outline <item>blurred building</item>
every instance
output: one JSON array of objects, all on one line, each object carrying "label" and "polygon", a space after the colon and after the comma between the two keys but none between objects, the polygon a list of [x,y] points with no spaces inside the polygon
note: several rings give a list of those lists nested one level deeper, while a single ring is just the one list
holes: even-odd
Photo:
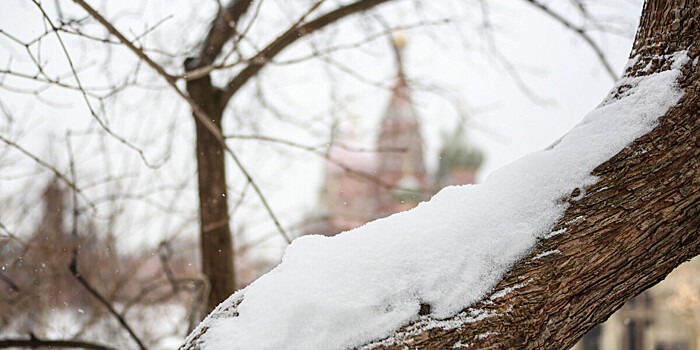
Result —
[{"label": "blurred building", "polygon": [[700,350],[700,258],[696,258],[675,269],[665,280],[626,303],[622,308],[615,313],[604,323],[597,326],[582,338],[572,350]]},{"label": "blurred building", "polygon": [[428,199],[440,189],[448,185],[469,184],[475,182],[475,175],[483,160],[482,153],[465,142],[463,124],[458,125],[452,134],[445,137],[436,172],[431,173],[426,170],[420,120],[414,108],[402,64],[402,51],[405,41],[399,37],[395,37],[394,44],[398,70],[387,106],[379,127],[375,152],[366,152],[352,147],[354,135],[350,132],[343,134],[335,144],[330,147],[325,172],[325,180],[320,194],[318,210],[307,219],[300,233],[331,235],[357,227],[369,221],[412,208],[420,202]]},{"label": "blurred building", "polygon": [[[159,306],[176,306],[188,312],[192,328],[205,316],[197,314],[203,304],[202,293],[207,287],[200,276],[197,258],[196,242],[181,241],[162,243],[157,252],[148,250],[118,251],[111,216],[98,222],[95,216],[84,213],[79,216],[80,221],[76,222],[71,189],[57,177],[50,180],[43,190],[38,206],[37,225],[25,236],[13,236],[0,241],[0,334],[33,334],[39,337],[66,336],[62,333],[85,335],[99,329],[99,340],[121,339],[123,332],[111,328],[100,320],[112,318],[106,309],[75,277],[68,266],[75,262],[82,278],[110,304],[117,307],[123,314],[129,313],[132,321],[139,322],[146,317],[141,313]],[[251,263],[243,266],[245,278],[252,273],[247,271]],[[142,335],[148,338],[145,327],[141,327]]]},{"label": "blurred building", "polygon": [[103,308],[99,306],[83,286],[79,284],[69,269],[76,248],[80,252],[75,261],[83,277],[88,280],[97,280],[99,276],[110,282],[102,282],[100,286],[111,286],[115,275],[112,269],[118,267],[111,243],[97,237],[91,221],[82,222],[80,235],[73,234],[70,226],[74,225],[70,189],[62,185],[58,178],[53,178],[46,186],[42,193],[37,226],[25,237],[13,237],[0,243],[0,287],[0,332],[18,331],[22,333],[32,332],[39,335],[51,328],[48,321],[57,310],[68,308],[85,312],[92,311],[99,315],[103,312]]}]

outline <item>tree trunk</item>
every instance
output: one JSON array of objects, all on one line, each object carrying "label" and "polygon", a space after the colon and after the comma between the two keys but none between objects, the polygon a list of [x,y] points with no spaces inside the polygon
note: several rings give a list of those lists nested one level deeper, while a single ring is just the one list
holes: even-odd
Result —
[{"label": "tree trunk", "polygon": [[[202,271],[209,281],[210,285],[210,294],[206,298],[206,312],[208,313],[235,291],[235,277],[233,249],[233,241],[229,225],[225,168],[225,154],[223,146],[204,125],[195,118],[196,127],[196,152],[198,171],[198,182],[200,213],[200,238]],[[220,91],[211,84],[210,76],[206,76],[200,79],[188,81],[187,89],[190,96],[207,114],[215,125],[221,129],[223,109],[220,105]]]}]

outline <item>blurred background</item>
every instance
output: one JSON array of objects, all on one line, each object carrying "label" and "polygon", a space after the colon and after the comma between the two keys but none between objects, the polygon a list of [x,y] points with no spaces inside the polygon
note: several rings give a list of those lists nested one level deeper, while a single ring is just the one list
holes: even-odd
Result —
[{"label": "blurred background", "polygon": [[[6,0],[0,13],[0,348],[4,339],[68,339],[120,348],[174,349],[211,308],[206,303],[213,283],[202,267],[200,237],[209,227],[200,216],[197,139],[191,105],[177,93],[188,91],[193,81],[206,76],[219,94],[252,67],[261,66],[222,106],[221,130],[225,140],[225,186],[219,199],[227,205],[225,227],[233,236],[232,252],[235,288],[242,288],[277,264],[290,240],[304,234],[333,235],[416,205],[445,186],[478,183],[500,166],[552,144],[601,101],[627,61],[642,4],[641,0],[499,1],[457,0],[434,1],[394,0],[336,19],[321,29],[299,32],[299,37],[271,58],[262,53],[286,34],[334,11],[351,6],[353,1],[251,1],[236,23],[222,16],[234,30],[214,61],[186,70],[186,59],[205,55],[213,20],[237,1],[90,1],[90,5],[169,75],[172,85],[73,1]],[[577,346],[582,349],[700,349],[700,265],[696,260],[679,268],[660,286],[637,297],[601,327],[596,327]]]}]

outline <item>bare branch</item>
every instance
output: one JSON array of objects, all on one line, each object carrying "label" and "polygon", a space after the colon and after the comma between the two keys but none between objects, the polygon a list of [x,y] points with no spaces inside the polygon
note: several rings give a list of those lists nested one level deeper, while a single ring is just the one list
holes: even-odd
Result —
[{"label": "bare branch", "polygon": [[610,78],[615,82],[618,78],[618,74],[615,73],[602,50],[592,39],[583,28],[577,26],[556,12],[546,5],[536,0],[524,0],[527,2],[541,10],[555,20],[578,35],[583,40],[589,45],[594,52],[605,69]]},{"label": "bare branch", "polygon": [[79,340],[59,340],[41,339],[31,334],[29,339],[18,339],[12,338],[4,339],[0,339],[0,348],[28,348],[32,349],[43,348],[74,348],[94,350],[116,350],[116,349],[105,345]]},{"label": "bare branch", "polygon": [[191,61],[191,65],[186,69],[191,70],[204,67],[212,64],[221,51],[225,43],[236,34],[235,28],[239,20],[248,10],[253,0],[232,0],[225,9],[221,10],[213,22],[210,30],[207,34],[206,38],[202,44],[200,53],[196,58]]},{"label": "bare branch", "polygon": [[[270,136],[262,135],[235,134],[224,136],[228,139],[255,140],[283,144],[295,148],[297,148],[309,151],[317,151],[326,148],[330,145],[327,143],[315,146],[306,145],[289,140]],[[403,147],[366,148],[355,147],[334,141],[333,145],[348,151],[358,153],[404,153],[408,150]]]},{"label": "bare branch", "polygon": [[[388,190],[399,190],[412,193],[421,194],[430,194],[428,190],[422,191],[418,191],[414,189],[407,188],[388,183],[376,176],[372,174],[349,166],[341,161],[333,158],[326,152],[319,151],[320,147],[309,146],[283,139],[260,135],[256,136],[252,135],[230,135],[225,137],[230,139],[251,140],[256,140],[274,143],[306,151],[325,159],[329,163],[341,169],[342,171],[358,178],[372,182]],[[390,148],[386,152],[406,152],[406,149],[400,148]],[[346,148],[341,145],[340,148]]]},{"label": "bare branch", "polygon": [[[250,61],[241,59],[231,63],[226,63],[228,57],[234,52],[236,52],[239,43],[237,40],[234,47],[221,61],[222,63],[214,65],[213,63],[221,50],[218,41],[214,41],[216,45],[208,45],[212,36],[219,37],[222,35],[218,27],[218,22],[222,17],[217,17],[213,24],[208,36],[203,45],[201,54],[196,58],[186,61],[186,66],[187,72],[181,77],[187,80],[193,80],[201,78],[216,70],[224,69],[233,67],[242,63],[250,63]],[[319,0],[310,7],[291,27],[295,27],[299,25],[326,0]],[[252,26],[252,20],[247,27],[239,35],[240,40],[245,39],[245,34]],[[233,28],[226,38],[220,37],[221,40],[234,36]],[[235,6],[241,0],[233,0],[229,7]],[[262,3],[262,0],[258,5],[255,11],[256,16]],[[214,56],[209,51],[217,50]],[[223,47],[225,41],[220,43]]]},{"label": "bare branch", "polygon": [[89,14],[103,26],[113,35],[118,38],[121,43],[125,45],[143,61],[145,62],[161,76],[169,82],[174,82],[175,78],[165,71],[163,67],[153,61],[141,48],[137,47],[133,42],[129,40],[108,21],[93,8],[84,1],[82,0],[74,0],[74,2],[84,9]]},{"label": "bare branch", "polygon": [[492,31],[493,28],[491,23],[489,3],[485,0],[479,1],[482,18],[482,28],[488,50],[496,63],[500,64],[517,88],[534,103],[542,106],[553,105],[554,103],[551,99],[541,96],[531,89],[526,82],[521,76],[518,70],[499,49]]},{"label": "bare branch", "polygon": [[70,262],[69,269],[78,282],[96,299],[115,317],[123,328],[128,332],[131,337],[137,344],[140,350],[147,350],[144,344],[129,325],[121,314],[119,314],[109,301],[86,280],[78,271],[77,260],[78,251],[74,248],[73,254]]},{"label": "bare branch", "polygon": [[[68,267],[74,278],[114,316],[137,344],[140,350],[146,350],[146,348],[140,339],[126,321],[121,314],[116,311],[111,303],[101,294],[82,276],[78,270],[78,263],[77,259],[78,255],[78,227],[79,213],[77,201],[77,192],[73,188],[72,193],[73,199],[72,222],[73,250],[70,262]],[[69,159],[71,175],[74,182],[76,176],[75,165],[70,138],[70,134],[67,134]]]},{"label": "bare branch", "polygon": [[[324,48],[321,50],[316,50],[312,53],[301,56],[278,61],[272,60],[269,64],[277,66],[295,64],[320,56],[325,56],[332,53],[360,48],[375,40],[389,36],[396,31],[402,31],[406,32],[413,29],[420,28],[424,28],[434,26],[438,26],[451,23],[451,19],[447,18],[443,18],[435,20],[422,20],[410,24],[393,26],[374,33],[370,33],[363,38],[350,43],[340,44]],[[224,69],[229,67],[220,67]],[[218,66],[216,69],[220,69]]]},{"label": "bare branch", "polygon": [[[67,60],[72,74],[76,82],[82,97],[91,114],[103,130],[126,146],[137,152],[145,164],[150,168],[158,168],[160,164],[152,164],[146,157],[144,151],[128,141],[123,137],[117,134],[103,122],[93,108],[89,100],[88,95],[82,84],[72,59],[63,41],[58,29],[45,11],[41,4],[36,0],[32,0],[42,14],[43,17],[52,29]],[[38,61],[34,62],[41,71],[41,66]]]},{"label": "bare branch", "polygon": [[58,178],[76,192],[89,204],[91,208],[94,208],[94,204],[82,191],[74,182],[69,179],[60,171],[58,169],[27,150],[16,143],[0,135],[0,140],[6,144],[16,149],[20,152],[32,159],[35,162],[41,166],[49,170]]},{"label": "bare branch", "polygon": [[93,8],[83,0],[73,0],[84,9],[109,31],[113,34],[133,52],[143,60],[161,76],[165,79],[169,86],[171,86],[176,93],[187,102],[192,109],[195,117],[212,135],[223,147],[226,152],[230,155],[236,165],[253,188],[260,199],[265,209],[280,233],[287,242],[291,244],[291,241],[268,202],[266,198],[259,187],[233,150],[227,145],[219,127],[215,124],[207,114],[191,97],[186,94],[176,85],[175,78],[165,71],[163,67],[156,63],[145,54],[144,51],[134,45],[109,22],[103,17]]},{"label": "bare branch", "polygon": [[252,58],[247,66],[226,85],[221,100],[221,105],[226,105],[231,97],[278,54],[287,47],[295,42],[302,37],[321,29],[344,18],[356,13],[368,10],[388,1],[389,0],[359,0],[355,2],[338,8],[302,25],[292,26],[285,32]]}]

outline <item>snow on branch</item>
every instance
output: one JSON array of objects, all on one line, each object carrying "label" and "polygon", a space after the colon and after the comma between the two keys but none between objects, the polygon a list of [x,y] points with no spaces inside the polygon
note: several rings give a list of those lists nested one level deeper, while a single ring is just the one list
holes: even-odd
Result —
[{"label": "snow on branch", "polygon": [[[689,62],[687,52],[678,52],[667,58],[674,61],[667,70],[641,77],[627,77],[620,80],[607,99],[555,144],[547,149],[527,156],[495,172],[482,184],[446,188],[426,202],[411,210],[380,219],[334,237],[304,236],[294,241],[287,249],[280,265],[245,289],[236,293],[218,307],[189,337],[182,349],[341,349],[357,347],[390,336],[396,329],[418,319],[429,318],[436,327],[458,327],[459,323],[494,315],[462,311],[486,297],[514,263],[530,252],[537,242],[552,236],[551,231],[569,206],[571,197],[586,196],[579,190],[595,183],[599,179],[591,174],[594,169],[621,151],[639,137],[651,131],[660,117],[679,101],[683,94],[676,82],[683,66]],[[465,313],[463,317],[452,317],[460,312]]]}]

